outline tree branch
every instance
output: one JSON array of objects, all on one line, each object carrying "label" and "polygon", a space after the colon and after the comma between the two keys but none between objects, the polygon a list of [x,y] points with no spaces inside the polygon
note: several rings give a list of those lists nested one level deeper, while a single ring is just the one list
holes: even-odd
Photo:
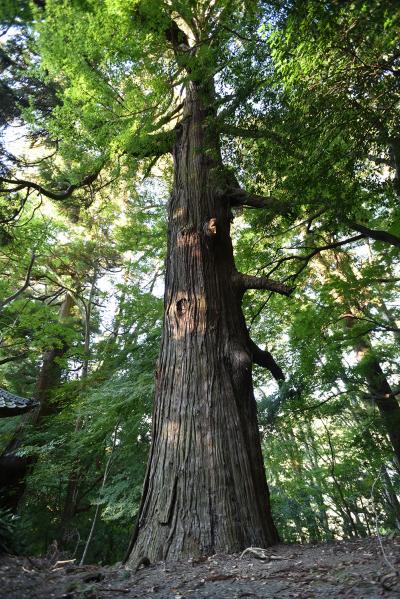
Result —
[{"label": "tree branch", "polygon": [[234,276],[234,283],[240,288],[244,291],[248,289],[252,289],[267,290],[275,292],[285,296],[289,296],[293,292],[293,288],[286,285],[286,284],[270,279],[266,277],[259,277],[238,272],[236,272]]},{"label": "tree branch", "polygon": [[9,356],[5,358],[0,359],[0,366],[10,362],[25,358],[28,356],[28,352],[24,352],[13,356]]},{"label": "tree branch", "polygon": [[175,139],[175,130],[170,130],[168,131],[163,131],[159,133],[145,136],[141,138],[137,136],[132,138],[127,147],[125,153],[135,158],[142,159],[144,158],[159,157],[172,151],[172,147]]},{"label": "tree branch", "polygon": [[[58,191],[52,191],[35,182],[17,178],[4,177],[0,177],[0,193],[9,193],[21,191],[22,189],[34,190],[50,199],[57,201],[63,200],[71,196],[75,190],[79,189],[85,186],[90,185],[94,182],[101,172],[101,168],[96,171],[86,176],[78,183],[69,185],[66,189]],[[135,158],[142,159],[150,157],[161,156],[172,151],[172,147],[175,136],[174,129],[156,134],[150,134],[142,137],[138,136],[133,137],[126,148],[124,153]],[[1,187],[2,183],[14,186],[10,188]],[[176,113],[180,107],[177,107],[177,110],[173,111],[170,116]]]},{"label": "tree branch", "polygon": [[275,360],[270,352],[266,350],[263,350],[256,345],[252,340],[250,340],[253,360],[254,363],[269,370],[274,378],[279,382],[284,380],[285,376],[282,370]]},{"label": "tree branch", "polygon": [[0,189],[1,192],[19,191],[24,188],[33,189],[37,191],[41,194],[53,200],[62,200],[70,197],[75,190],[90,184],[98,177],[100,170],[99,170],[83,178],[82,181],[76,184],[70,184],[65,190],[59,191],[52,191],[45,188],[41,185],[35,182],[19,179],[18,178],[12,179],[5,177],[0,177],[0,183],[6,183],[17,186],[13,189]]},{"label": "tree branch", "polygon": [[28,268],[26,276],[25,281],[21,288],[11,295],[0,302],[0,310],[4,308],[8,304],[15,300],[18,296],[26,290],[30,283],[30,279],[32,270],[36,256],[35,252],[33,252]]},{"label": "tree branch", "polygon": [[182,110],[184,106],[184,102],[181,102],[172,110],[167,114],[161,115],[158,121],[155,122],[153,131],[154,130],[156,130],[165,125],[170,123],[171,120]]},{"label": "tree branch", "polygon": [[[233,137],[252,139],[271,139],[285,149],[292,157],[303,158],[302,154],[300,151],[293,147],[293,144],[289,144],[287,139],[286,139],[271,129],[266,129],[265,127],[255,128],[249,128],[226,124],[226,123],[221,122],[217,124],[220,133]],[[225,115],[222,112],[218,117],[218,120]]]},{"label": "tree branch", "polygon": [[273,197],[268,197],[250,193],[240,188],[229,187],[225,193],[225,195],[229,200],[232,206],[244,206],[256,208],[265,208],[272,211],[276,214],[284,214],[288,212],[290,208],[290,204]]},{"label": "tree branch", "polygon": [[287,261],[292,260],[299,260],[304,262],[304,263],[297,272],[287,278],[296,278],[304,269],[312,258],[322,252],[330,249],[334,249],[341,246],[358,241],[365,238],[365,235],[361,234],[356,236],[343,240],[317,247],[308,254],[304,255],[296,255],[286,256],[280,259],[276,262],[274,266],[269,272],[267,276],[271,275],[272,273],[280,267],[280,265]]},{"label": "tree branch", "polygon": [[366,236],[376,240],[385,242],[400,248],[400,238],[386,231],[382,230],[372,229],[361,224],[352,221],[348,223],[351,227]]}]

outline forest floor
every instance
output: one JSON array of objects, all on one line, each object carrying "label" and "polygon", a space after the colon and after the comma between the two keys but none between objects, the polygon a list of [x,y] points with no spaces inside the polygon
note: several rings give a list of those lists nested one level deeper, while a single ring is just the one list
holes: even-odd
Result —
[{"label": "forest floor", "polygon": [[0,597],[6,599],[129,599],[138,598],[167,599],[290,599],[317,599],[389,598],[400,597],[400,537],[382,540],[384,556],[377,537],[353,541],[348,540],[306,545],[280,545],[264,550],[263,560],[248,551],[243,555],[217,555],[207,558],[141,567],[137,572],[128,571],[120,565],[105,567],[94,565],[80,566],[48,559],[5,556],[0,557]]}]

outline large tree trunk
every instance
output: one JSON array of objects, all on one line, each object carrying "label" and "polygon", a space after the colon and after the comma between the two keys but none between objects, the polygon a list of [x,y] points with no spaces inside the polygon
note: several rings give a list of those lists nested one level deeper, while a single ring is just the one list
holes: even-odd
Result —
[{"label": "large tree trunk", "polygon": [[209,98],[192,83],[188,88],[185,115],[178,131],[174,151],[175,175],[169,211],[168,252],[166,267],[165,311],[163,337],[158,366],[151,451],[141,507],[133,540],[129,563],[133,566],[144,556],[153,561],[214,553],[218,551],[234,552],[251,545],[266,546],[279,540],[270,514],[268,489],[264,471],[252,384],[252,356],[249,338],[241,308],[241,293],[235,283],[236,273],[230,236],[231,207],[223,192],[223,172],[217,140],[207,131],[206,118]]}]

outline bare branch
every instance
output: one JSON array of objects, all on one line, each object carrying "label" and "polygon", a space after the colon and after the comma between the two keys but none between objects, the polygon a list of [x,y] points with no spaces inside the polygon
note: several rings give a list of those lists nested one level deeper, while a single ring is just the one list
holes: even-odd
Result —
[{"label": "bare branch", "polygon": [[326,404],[329,401],[337,397],[345,394],[348,393],[348,390],[344,391],[341,391],[337,393],[331,395],[327,398],[321,401],[310,406],[300,408],[296,408],[292,409],[292,412],[295,413],[301,412],[305,412],[316,409],[322,405]]},{"label": "bare branch", "polygon": [[28,189],[32,189],[49,198],[55,200],[62,200],[71,196],[76,189],[92,184],[101,171],[99,170],[83,178],[82,181],[76,184],[70,184],[65,190],[59,191],[52,191],[45,188],[36,182],[14,178],[0,177],[0,184],[5,183],[15,185],[15,187],[11,189],[0,189],[0,192],[15,192],[25,188]]},{"label": "bare branch", "polygon": [[177,105],[172,111],[168,113],[163,115],[154,125],[153,129],[156,130],[163,126],[167,124],[183,109],[184,105],[183,101]]},{"label": "bare branch", "polygon": [[24,283],[21,288],[11,295],[0,302],[0,310],[13,301],[22,293],[27,289],[30,283],[30,279],[32,270],[36,256],[35,252],[33,252],[28,268]]},{"label": "bare branch", "polygon": [[[391,326],[370,317],[364,316],[365,317],[357,316],[352,313],[347,313],[340,316],[338,320],[344,320],[350,319],[367,322],[376,325],[372,328],[368,328],[368,333],[374,331],[385,331],[397,333],[400,332],[400,328],[395,326]],[[365,335],[365,331],[361,335]]]},{"label": "bare branch", "polygon": [[387,158],[368,154],[370,155],[367,155],[368,160],[375,163],[376,164],[381,164],[389,166],[394,168],[393,160],[391,160]]},{"label": "bare branch", "polygon": [[296,273],[290,276],[290,278],[295,278],[302,272],[309,262],[314,256],[319,254],[320,252],[332,249],[358,241],[365,238],[365,235],[361,234],[356,236],[339,241],[328,244],[314,248],[309,254],[303,255],[296,255],[286,256],[280,259],[276,262],[274,266],[269,272],[267,276],[271,275],[274,271],[278,269],[281,264],[290,260],[297,260],[304,261],[304,263]]},{"label": "bare branch", "polygon": [[230,28],[225,25],[221,25],[221,28],[232,34],[234,36],[243,41],[253,42],[253,38],[249,38]]},{"label": "bare branch", "polygon": [[266,277],[259,277],[238,272],[236,272],[234,276],[234,282],[238,287],[244,291],[248,289],[252,289],[267,290],[272,291],[278,293],[282,295],[289,296],[293,292],[293,288],[286,285],[286,284],[270,279]]},{"label": "bare branch", "polygon": [[276,214],[286,214],[290,209],[291,205],[288,203],[273,197],[268,197],[250,193],[240,188],[229,188],[224,195],[229,199],[231,206],[243,206],[268,209],[272,211]]},{"label": "bare branch", "polygon": [[26,358],[28,355],[27,351],[19,354],[0,359],[0,366],[13,361]]},{"label": "bare branch", "polygon": [[274,378],[279,382],[284,380],[285,376],[282,370],[275,360],[270,352],[266,350],[263,350],[256,345],[252,340],[250,340],[253,359],[254,363],[269,370]]},{"label": "bare branch", "polygon": [[400,238],[386,231],[382,230],[372,229],[364,225],[352,221],[349,223],[352,228],[366,236],[376,240],[385,242],[400,248]]},{"label": "bare branch", "polygon": [[171,152],[175,138],[175,130],[171,130],[167,131],[163,131],[156,134],[146,135],[141,138],[135,135],[130,142],[129,142],[125,152],[128,155],[138,159],[149,158],[158,156],[158,157]]}]

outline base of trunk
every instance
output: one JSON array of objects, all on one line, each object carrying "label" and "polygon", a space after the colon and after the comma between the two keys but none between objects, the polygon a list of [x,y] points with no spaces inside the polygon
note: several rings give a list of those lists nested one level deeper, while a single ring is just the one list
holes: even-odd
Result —
[{"label": "base of trunk", "polygon": [[[154,439],[140,512],[132,544],[132,550],[128,564],[134,568],[145,556],[151,563],[221,553],[236,553],[250,546],[267,547],[280,541],[272,520],[257,423],[256,404],[251,387],[239,402],[233,391],[230,396],[222,392],[223,382],[226,387],[226,378],[222,376],[222,382],[209,380],[209,393],[202,396],[194,389],[173,402],[180,412],[173,417],[169,406],[170,418],[161,415],[167,412],[160,405],[155,414]],[[174,387],[179,390],[179,376]],[[207,390],[207,384],[203,382],[203,389]]]}]

